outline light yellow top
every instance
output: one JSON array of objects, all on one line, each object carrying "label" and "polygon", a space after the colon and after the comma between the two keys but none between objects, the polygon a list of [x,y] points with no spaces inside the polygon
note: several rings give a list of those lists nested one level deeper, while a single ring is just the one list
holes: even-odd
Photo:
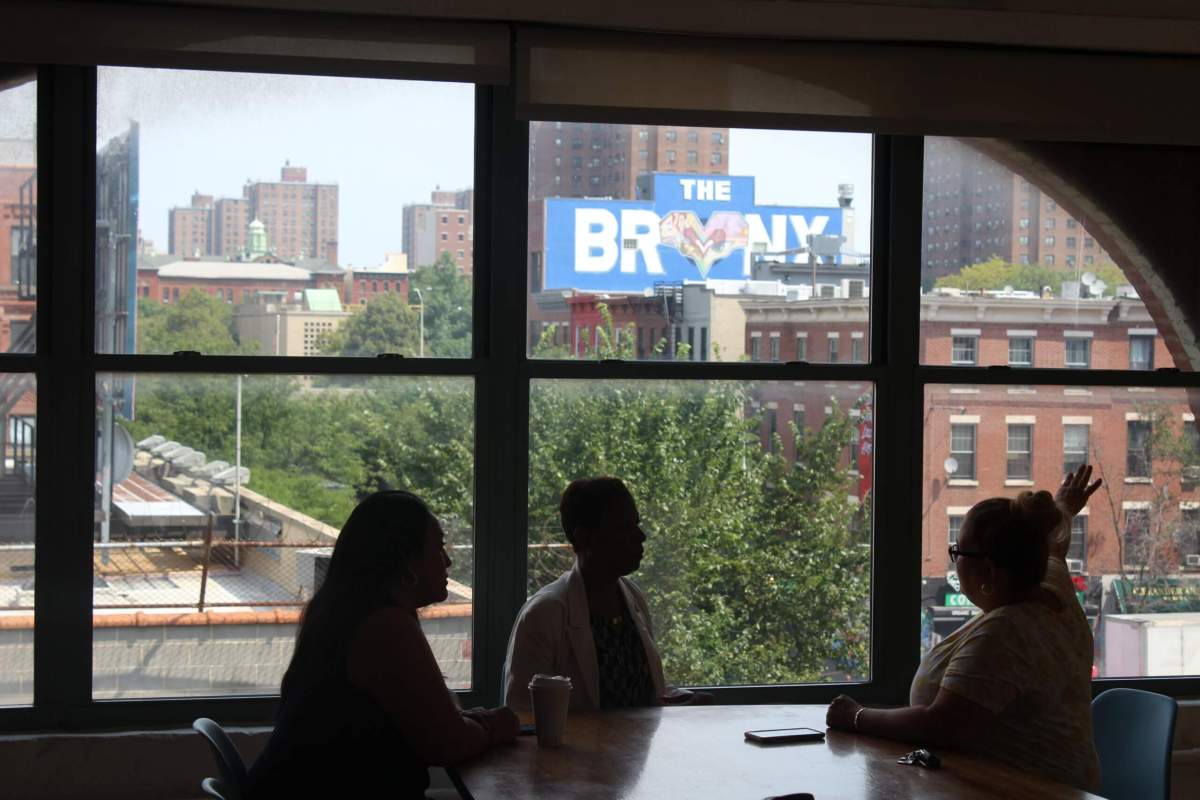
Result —
[{"label": "light yellow top", "polygon": [[1006,605],[976,617],[935,646],[921,663],[910,689],[910,705],[930,705],[942,687],[997,714],[996,728],[969,749],[1088,791],[1099,787],[1099,764],[1093,742],[1091,712],[1091,671],[1093,660],[1093,637],[1077,599],[1064,561],[1051,557],[1043,585],[1063,606],[1056,611],[1041,602],[1029,601]]}]

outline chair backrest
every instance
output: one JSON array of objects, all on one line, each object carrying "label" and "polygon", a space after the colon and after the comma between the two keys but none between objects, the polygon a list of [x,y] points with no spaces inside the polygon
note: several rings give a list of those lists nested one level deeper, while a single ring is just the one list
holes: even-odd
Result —
[{"label": "chair backrest", "polygon": [[220,786],[226,800],[244,800],[247,772],[245,765],[236,747],[219,724],[209,718],[198,718],[193,723],[193,728],[209,743],[216,759],[221,775]]},{"label": "chair backrest", "polygon": [[1163,695],[1129,688],[1117,688],[1102,692],[1092,701],[1093,733],[1102,773],[1101,794],[1111,800],[1170,800],[1170,761],[1177,711],[1176,700]]}]

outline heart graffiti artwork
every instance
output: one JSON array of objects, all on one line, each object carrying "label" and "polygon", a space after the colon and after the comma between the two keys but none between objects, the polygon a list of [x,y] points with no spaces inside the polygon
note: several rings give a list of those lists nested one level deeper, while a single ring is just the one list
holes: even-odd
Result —
[{"label": "heart graffiti artwork", "polygon": [[711,267],[714,263],[730,255],[736,249],[746,247],[748,240],[748,224],[742,212],[715,211],[705,224],[701,224],[695,211],[676,211],[665,214],[659,226],[661,244],[676,248],[680,254],[697,265],[702,279],[706,278]]}]

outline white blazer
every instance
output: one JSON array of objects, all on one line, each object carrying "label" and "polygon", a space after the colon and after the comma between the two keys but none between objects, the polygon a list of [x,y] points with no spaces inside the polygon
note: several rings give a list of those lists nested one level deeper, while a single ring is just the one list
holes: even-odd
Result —
[{"label": "white blazer", "polygon": [[[538,591],[521,609],[511,633],[504,670],[504,704],[515,709],[528,709],[530,705],[528,684],[533,675],[539,673],[569,676],[572,681],[570,708],[574,710],[595,710],[600,708],[599,670],[584,582],[577,563],[572,569]],[[622,577],[619,584],[627,607],[640,635],[658,703],[667,691],[659,653],[654,643],[650,612],[644,595],[633,581]]]}]

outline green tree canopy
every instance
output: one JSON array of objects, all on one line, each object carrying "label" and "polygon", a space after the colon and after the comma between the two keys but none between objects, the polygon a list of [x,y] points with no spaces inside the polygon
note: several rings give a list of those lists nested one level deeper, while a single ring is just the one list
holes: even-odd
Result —
[{"label": "green tree canopy", "polygon": [[383,353],[397,353],[407,357],[416,357],[419,351],[419,319],[417,311],[394,294],[384,294],[373,297],[364,307],[359,309],[335,331],[325,338],[323,349],[327,353],[344,356],[360,356],[373,357]]},{"label": "green tree canopy", "polygon": [[[470,277],[459,274],[458,267],[448,253],[443,253],[434,264],[420,267],[411,273],[409,284],[409,302],[419,302],[423,299],[425,306],[425,355],[434,357],[467,358],[471,353],[472,309],[472,290]],[[420,290],[421,298],[417,297],[414,287]]]},{"label": "green tree canopy", "polygon": [[1110,262],[1083,270],[1050,268],[1042,264],[1013,264],[998,258],[964,267],[957,273],[939,278],[934,286],[974,291],[1001,290],[1010,285],[1014,290],[1040,292],[1046,286],[1050,286],[1056,297],[1060,294],[1062,282],[1075,280],[1084,271],[1091,271],[1107,284],[1104,295],[1112,297],[1117,286],[1128,282],[1119,268]]},{"label": "green tree canopy", "polygon": [[167,354],[182,350],[195,350],[207,355],[249,354],[257,351],[257,343],[239,344],[234,332],[232,306],[200,290],[193,288],[185,291],[177,303],[163,304],[147,298],[140,298],[138,306],[139,352],[150,354]]}]

